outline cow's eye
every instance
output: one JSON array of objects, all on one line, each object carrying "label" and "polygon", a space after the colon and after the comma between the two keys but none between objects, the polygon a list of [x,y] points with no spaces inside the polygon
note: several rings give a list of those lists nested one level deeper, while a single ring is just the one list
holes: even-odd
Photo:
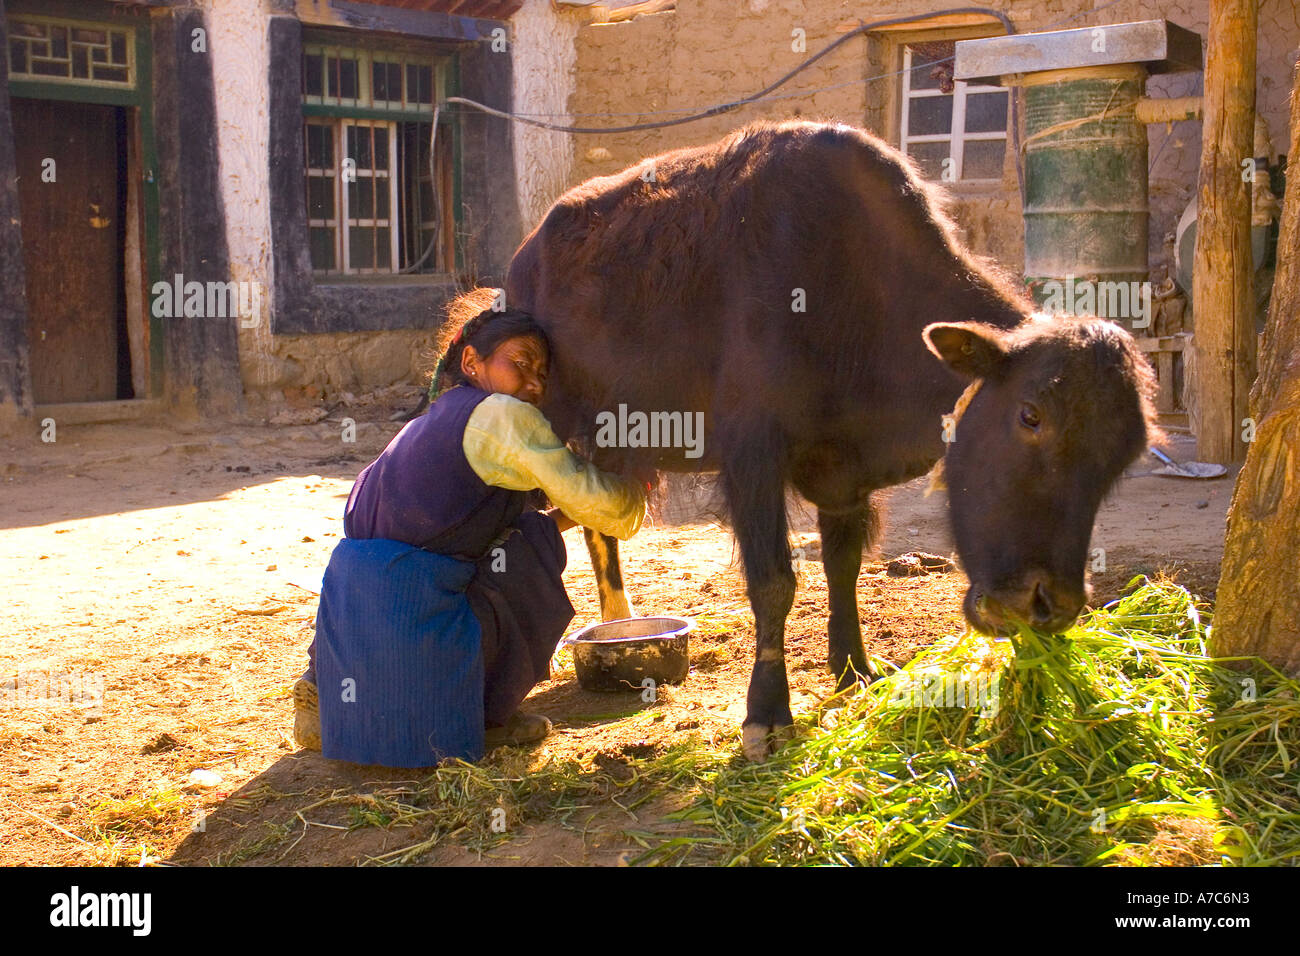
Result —
[{"label": "cow's eye", "polygon": [[1038,410],[1031,404],[1026,402],[1022,404],[1019,415],[1020,424],[1026,428],[1035,431],[1040,427],[1040,419]]}]

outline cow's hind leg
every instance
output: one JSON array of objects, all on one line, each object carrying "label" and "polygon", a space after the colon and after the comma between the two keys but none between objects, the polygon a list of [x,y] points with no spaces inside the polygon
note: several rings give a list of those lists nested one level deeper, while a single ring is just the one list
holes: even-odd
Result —
[{"label": "cow's hind leg", "polygon": [[624,589],[619,560],[617,539],[584,527],[583,531],[597,582],[602,621],[620,620],[634,616],[631,606]]},{"label": "cow's hind leg", "polygon": [[795,594],[795,576],[791,566],[779,443],[769,436],[758,436],[740,446],[741,450],[724,467],[724,483],[732,524],[740,549],[756,631],[756,657],[747,696],[747,715],[742,729],[743,751],[750,760],[763,760],[779,743],[780,731],[793,724],[784,656],[784,625]]},{"label": "cow's hind leg", "polygon": [[828,629],[828,661],[831,672],[837,679],[837,691],[846,690],[859,680],[868,681],[875,677],[869,670],[862,639],[856,596],[856,590],[864,547],[874,543],[879,527],[878,513],[870,503],[864,510],[845,514],[830,514],[819,510],[818,517],[823,565],[827,581],[830,611]]}]

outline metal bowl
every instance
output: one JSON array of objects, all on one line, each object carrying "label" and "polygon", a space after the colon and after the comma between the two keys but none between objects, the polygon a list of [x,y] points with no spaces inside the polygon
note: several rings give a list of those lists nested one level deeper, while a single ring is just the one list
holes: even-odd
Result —
[{"label": "metal bowl", "polygon": [[689,671],[688,634],[693,627],[692,620],[674,617],[642,617],[592,624],[578,631],[570,640],[578,683],[585,689],[597,691],[642,690],[644,679],[649,678],[656,683],[679,683],[685,680]]}]

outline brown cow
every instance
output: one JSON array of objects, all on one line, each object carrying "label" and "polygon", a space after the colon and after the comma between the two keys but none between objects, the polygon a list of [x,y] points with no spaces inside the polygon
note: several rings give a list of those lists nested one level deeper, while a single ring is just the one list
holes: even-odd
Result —
[{"label": "brown cow", "polygon": [[[507,303],[533,313],[549,332],[554,358],[543,409],[560,435],[588,446],[603,469],[718,471],[743,561],[758,636],[743,737],[745,754],[761,760],[792,721],[784,657],[784,624],[795,592],[784,497],[790,485],[816,506],[829,593],[829,664],[843,687],[868,674],[855,598],[861,557],[877,526],[871,493],[926,473],[945,453],[942,422],[973,377],[981,382],[947,450],[946,470],[955,540],[970,582],[964,613],[975,627],[995,631],[1018,619],[1052,632],[1068,628],[1086,602],[1085,563],[1096,507],[1122,471],[1154,437],[1151,369],[1126,331],[1097,319],[1031,321],[1029,304],[1009,281],[960,245],[937,193],[896,150],[861,129],[808,122],[752,124],[711,145],[672,151],[567,191],[518,249],[507,276]],[[626,438],[612,448],[601,426],[613,412],[703,412],[705,431],[701,456]],[[617,582],[616,542],[587,533],[597,568]],[[601,599],[607,617],[627,613],[617,594]]]}]

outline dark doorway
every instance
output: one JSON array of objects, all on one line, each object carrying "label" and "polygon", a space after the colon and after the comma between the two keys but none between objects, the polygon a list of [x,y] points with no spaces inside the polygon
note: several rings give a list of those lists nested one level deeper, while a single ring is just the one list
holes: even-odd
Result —
[{"label": "dark doorway", "polygon": [[37,404],[130,399],[133,395],[124,275],[127,208],[127,115],[123,107],[17,97],[11,100],[26,280],[33,396]]}]

